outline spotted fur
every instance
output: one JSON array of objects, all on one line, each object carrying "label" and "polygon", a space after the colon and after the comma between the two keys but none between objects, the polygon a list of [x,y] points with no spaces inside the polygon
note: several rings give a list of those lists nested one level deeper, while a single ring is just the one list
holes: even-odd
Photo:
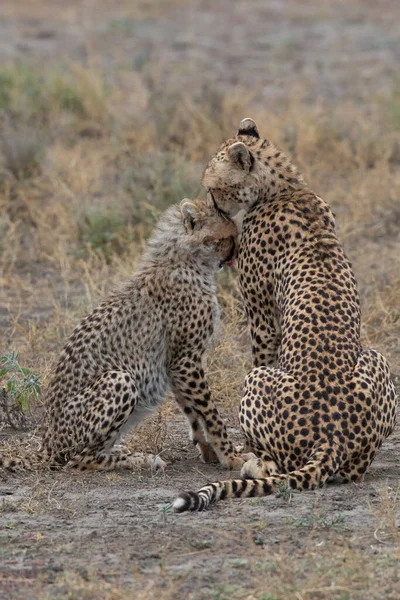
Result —
[{"label": "spotted fur", "polygon": [[362,478],[383,441],[394,430],[397,399],[387,360],[375,350],[363,349],[360,342],[360,305],[355,276],[336,235],[334,217],[328,205],[308,188],[299,171],[275,145],[259,136],[254,120],[246,119],[241,123],[238,136],[225,142],[207,166],[203,181],[218,208],[231,216],[241,209],[246,210],[238,258],[239,284],[250,326],[254,367],[246,378],[240,413],[241,428],[256,457],[245,463],[241,473],[243,479],[213,483],[193,492],[181,494],[173,504],[176,511],[201,510],[220,499],[231,497],[250,497],[271,494],[282,486],[300,490],[315,489],[337,473],[348,482]]},{"label": "spotted fur", "polygon": [[39,460],[44,460],[52,467],[66,465],[80,470],[128,468],[144,465],[164,467],[160,458],[132,455],[117,444],[121,437],[157,407],[169,390],[173,391],[177,403],[189,421],[193,443],[198,444],[204,460],[218,460],[227,467],[241,467],[244,461],[235,452],[219,413],[211,397],[203,367],[203,359],[217,325],[219,312],[214,277],[221,265],[232,260],[237,250],[237,228],[229,218],[218,214],[208,202],[200,200],[193,202],[185,200],[179,205],[169,208],[161,219],[133,278],[123,289],[115,293],[78,324],[67,342],[51,379],[46,398],[47,406],[41,453],[29,460],[0,460],[0,465],[9,469],[28,468]]}]

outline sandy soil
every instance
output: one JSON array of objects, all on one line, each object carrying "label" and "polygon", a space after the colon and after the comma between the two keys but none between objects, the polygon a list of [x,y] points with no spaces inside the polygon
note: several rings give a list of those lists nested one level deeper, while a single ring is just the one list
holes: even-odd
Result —
[{"label": "sandy soil", "polygon": [[[163,510],[179,490],[196,488],[208,481],[231,475],[216,466],[200,464],[194,451],[182,438],[183,423],[170,425],[175,431],[176,441],[183,449],[167,455],[171,462],[165,474],[152,476],[144,474],[108,474],[74,475],[63,473],[40,473],[10,477],[0,484],[0,495],[4,500],[0,521],[0,588],[7,599],[36,598],[45,592],[52,598],[64,597],[69,588],[68,580],[73,574],[87,580],[111,583],[121,590],[147,593],[150,599],[170,590],[171,595],[165,597],[202,599],[224,597],[224,587],[231,586],[239,598],[249,597],[254,585],[254,565],[283,552],[289,563],[309,552],[326,553],[338,545],[363,550],[365,561],[393,556],[396,546],[391,539],[388,521],[382,521],[382,490],[389,486],[393,493],[398,492],[398,465],[399,429],[384,445],[363,483],[348,485],[333,483],[316,493],[295,493],[290,498],[276,497],[220,503],[207,513],[177,515]],[[386,598],[393,598],[400,581],[395,577],[389,581]],[[62,574],[66,574],[66,583],[59,583]],[[268,592],[268,584],[264,581],[262,590]]]}]

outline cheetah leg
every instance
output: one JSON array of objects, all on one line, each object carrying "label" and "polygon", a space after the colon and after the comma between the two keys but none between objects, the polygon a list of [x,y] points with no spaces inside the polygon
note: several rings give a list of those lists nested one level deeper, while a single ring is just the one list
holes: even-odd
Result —
[{"label": "cheetah leg", "polygon": [[352,401],[349,405],[352,410],[349,419],[349,429],[352,435],[349,457],[344,466],[339,471],[340,476],[346,481],[362,481],[366,472],[373,460],[377,451],[383,442],[391,433],[395,426],[397,403],[395,388],[391,379],[390,368],[385,358],[375,350],[365,350],[361,352],[354,370],[353,380]]},{"label": "cheetah leg", "polygon": [[196,444],[200,451],[201,460],[205,463],[218,463],[219,461],[218,457],[212,446],[208,443],[202,424],[201,420],[196,412],[189,404],[185,398],[176,390],[174,390],[175,394],[175,399],[179,407],[189,422],[190,429],[189,436],[195,446]]},{"label": "cheetah leg", "polygon": [[[285,418],[290,416],[289,411],[282,407],[282,414],[279,414],[277,407],[283,404],[281,398],[281,390],[285,389],[285,403],[291,399],[296,389],[296,382],[292,377],[282,370],[270,367],[262,366],[252,370],[245,379],[244,394],[242,398],[240,410],[240,421],[242,430],[249,445],[256,456],[246,462],[242,470],[242,475],[249,478],[263,478],[287,472],[288,465],[282,451],[277,446],[277,419],[279,419],[280,426],[286,429]],[[294,426],[291,421],[288,426]],[[282,438],[282,432],[278,435]]]},{"label": "cheetah leg", "polygon": [[[254,367],[265,366],[273,367],[276,363],[278,350],[281,342],[281,332],[279,323],[272,310],[266,307],[261,318],[259,311],[252,311],[247,314],[249,322],[251,337],[253,364]],[[251,302],[246,302],[244,294],[244,301],[246,306],[251,306]]]},{"label": "cheetah leg", "polygon": [[151,455],[147,457],[131,455],[126,449],[115,445],[124,434],[141,421],[149,412],[145,407],[137,406],[138,396],[134,379],[129,373],[120,371],[110,371],[102,374],[95,383],[72,400],[63,406],[63,412],[59,420],[59,430],[65,432],[64,437],[60,436],[57,449],[59,455],[63,454],[69,457],[68,466],[74,469],[83,470],[93,469],[100,470],[125,469],[133,469],[146,466],[156,469],[165,467],[165,463],[160,459]]},{"label": "cheetah leg", "polygon": [[350,482],[359,482],[359,483],[363,482],[365,474],[371,464],[372,460],[357,464],[354,464],[345,469],[340,470],[338,474],[339,474],[343,481],[347,483]]},{"label": "cheetah leg", "polygon": [[191,408],[198,417],[204,429],[206,441],[210,444],[217,455],[221,464],[228,468],[240,468],[244,462],[243,458],[236,454],[231,440],[228,435],[226,427],[220,416],[219,412],[211,398],[211,396],[205,376],[200,357],[197,360],[192,357],[185,357],[173,366],[175,367],[171,371],[172,386],[178,396],[184,398],[187,407]]},{"label": "cheetah leg", "polygon": [[263,331],[263,338],[256,332],[251,330],[252,344],[253,367],[266,366],[273,366],[276,364],[277,354],[281,340],[280,336],[271,331],[271,335],[267,337]]},{"label": "cheetah leg", "polygon": [[123,456],[127,456],[131,454],[131,453],[127,446],[123,444],[114,444],[114,445],[110,450],[110,454],[115,454]]},{"label": "cheetah leg", "polygon": [[151,454],[137,453],[129,455],[119,454],[116,452],[108,453],[100,452],[96,455],[88,454],[83,454],[69,461],[67,467],[78,471],[97,470],[107,471],[127,469],[132,470],[147,468],[156,471],[165,469],[166,463],[159,457]]}]

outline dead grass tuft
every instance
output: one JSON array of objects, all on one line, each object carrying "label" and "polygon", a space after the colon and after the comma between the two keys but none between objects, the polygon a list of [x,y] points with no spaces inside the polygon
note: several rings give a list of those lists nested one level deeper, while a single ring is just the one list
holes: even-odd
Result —
[{"label": "dead grass tuft", "polygon": [[[400,357],[398,349],[399,317],[397,306],[399,241],[397,232],[400,180],[394,162],[400,139],[400,129],[393,126],[394,112],[386,112],[388,98],[379,98],[371,105],[369,122],[358,105],[350,100],[336,107],[317,102],[310,107],[305,101],[307,89],[299,89],[279,112],[265,111],[258,102],[257,88],[249,92],[239,89],[227,96],[206,89],[194,95],[156,89],[158,62],[147,65],[146,78],[138,72],[129,75],[124,69],[112,79],[106,79],[101,71],[71,64],[67,70],[36,70],[20,62],[8,65],[0,74],[0,108],[5,116],[2,127],[10,129],[3,148],[3,179],[0,188],[0,273],[3,286],[3,302],[9,316],[0,344],[8,351],[11,339],[25,363],[44,370],[44,385],[50,365],[75,322],[102,299],[113,284],[128,277],[159,214],[172,202],[201,193],[199,182],[203,166],[223,138],[233,133],[242,114],[252,114],[259,123],[261,131],[290,152],[303,170],[312,187],[326,198],[336,212],[339,229],[361,283],[364,311],[363,340],[386,353],[400,371]],[[219,280],[224,327],[208,360],[209,377],[215,397],[235,416],[244,375],[250,366],[249,339],[233,274],[223,274]],[[157,416],[155,440],[149,445],[159,448],[163,426]],[[124,107],[127,99],[132,101],[129,112]],[[372,278],[370,264],[378,265]]]}]

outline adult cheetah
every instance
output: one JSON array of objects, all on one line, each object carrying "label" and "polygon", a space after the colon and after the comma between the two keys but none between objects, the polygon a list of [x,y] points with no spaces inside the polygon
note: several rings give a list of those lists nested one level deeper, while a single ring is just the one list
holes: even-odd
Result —
[{"label": "adult cheetah", "polygon": [[257,457],[246,462],[241,472],[242,479],[213,483],[193,492],[181,494],[174,502],[175,511],[202,510],[218,499],[269,495],[281,484],[300,490],[314,489],[336,474],[340,474],[346,481],[355,481],[363,476],[383,441],[392,431],[395,424],[396,396],[387,361],[376,351],[362,349],[360,342],[360,306],[356,282],[350,264],[337,239],[333,214],[327,204],[309,189],[296,167],[274,144],[260,137],[254,120],[244,119],[236,137],[225,142],[206,168],[203,181],[219,210],[233,216],[240,208],[246,211],[238,256],[239,284],[250,325],[254,368],[247,376],[240,411],[241,426],[249,445]]},{"label": "adult cheetah", "polygon": [[[204,461],[218,459],[226,467],[241,467],[244,461],[235,452],[219,413],[211,398],[203,368],[203,358],[217,324],[219,311],[214,280],[216,272],[223,264],[231,262],[237,251],[237,226],[227,217],[220,214],[205,200],[192,201],[184,200],[181,204],[170,207],[162,217],[131,281],[83,319],[73,332],[62,353],[50,382],[46,400],[47,407],[44,426],[42,450],[36,460],[43,460],[53,467],[66,465],[79,470],[129,468],[145,464],[156,468],[165,466],[159,457],[130,455],[127,450],[116,445],[120,437],[155,409],[171,388],[178,405],[189,421],[193,443],[197,443]],[[0,466],[13,470],[30,466],[35,460],[0,460]]]}]

